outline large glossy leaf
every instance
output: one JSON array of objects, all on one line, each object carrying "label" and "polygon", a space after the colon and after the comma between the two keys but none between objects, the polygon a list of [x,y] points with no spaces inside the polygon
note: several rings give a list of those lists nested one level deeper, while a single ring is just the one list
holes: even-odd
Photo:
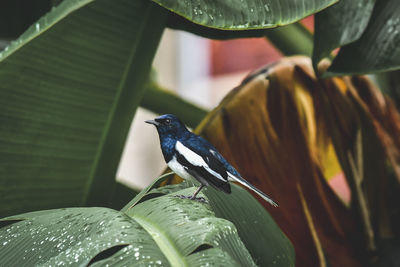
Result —
[{"label": "large glossy leaf", "polygon": [[[11,263],[19,266],[40,264],[45,265],[86,265],[90,263],[96,266],[103,266],[109,264],[116,266],[132,265],[197,266],[211,265],[222,266],[255,266],[253,260],[239,237],[235,226],[230,222],[220,218],[216,218],[209,204],[176,198],[173,194],[147,199],[127,209],[125,213],[103,208],[75,208],[29,213],[3,219],[2,223],[13,223],[0,229],[0,265],[7,265]],[[175,192],[179,194],[188,194],[195,189],[191,187]],[[182,189],[178,184],[177,189]]]},{"label": "large glossy leaf", "polygon": [[[213,218],[214,214],[207,203],[197,203],[187,199],[183,201],[175,196],[176,194],[181,195],[190,195],[195,189],[190,187],[162,197],[151,199],[140,203],[126,211],[127,214],[136,220],[151,234],[158,245],[163,250],[172,251],[167,255],[168,259],[172,266],[180,266],[185,265],[185,261],[184,257],[188,256],[198,249],[199,246],[203,245],[220,248],[229,254],[237,265],[242,266],[252,266],[254,263],[248,251],[238,237],[237,231],[232,223],[223,219]],[[166,218],[165,214],[171,213],[171,216]]]},{"label": "large glossy leaf", "polygon": [[169,13],[167,24],[168,27],[175,30],[181,30],[189,32],[207,38],[219,40],[224,40],[236,38],[249,38],[264,37],[266,32],[270,29],[255,29],[235,31],[231,30],[226,30],[214,28],[210,28],[193,22],[188,20],[183,17],[176,14],[171,11]]},{"label": "large glossy leaf", "polygon": [[104,254],[108,256],[112,247],[118,251],[110,260],[118,261],[119,265],[148,264],[155,263],[159,265],[168,264],[167,260],[147,231],[128,216],[120,212],[105,208],[67,208],[69,209],[52,210],[29,213],[3,219],[2,223],[15,220],[22,220],[22,221],[0,228],[0,266],[26,266],[43,265],[86,266],[98,255]]},{"label": "large glossy leaf", "polygon": [[400,68],[400,19],[398,15],[400,11],[400,2],[396,0],[389,0],[387,1],[377,1],[374,7],[373,13],[371,17],[370,22],[362,36],[355,42],[343,47],[339,52],[325,76],[326,77],[335,75],[352,74],[386,71]]},{"label": "large glossy leaf", "polygon": [[[233,184],[231,194],[226,194],[211,188],[203,189],[202,194],[206,197],[210,207],[217,217],[226,219],[230,221],[234,224],[241,239],[251,255],[255,263],[259,266],[268,266],[272,265],[283,266],[295,266],[295,257],[292,245],[285,235],[282,232],[268,213],[247,191]],[[177,185],[169,185],[157,188],[160,183],[168,177],[166,176],[162,179],[157,180],[154,184],[150,186],[128,204],[123,210],[126,211],[133,207],[142,201],[152,197],[168,194],[179,194],[177,191],[188,187],[186,195],[192,194],[195,190],[190,182],[185,181]],[[237,254],[234,258],[242,258],[244,255]],[[198,205],[192,203],[192,209],[195,209]],[[242,267],[245,262],[241,261]]]},{"label": "large glossy leaf", "polygon": [[282,232],[271,216],[260,203],[258,203],[250,193],[238,186],[232,186],[232,194],[228,195],[222,194],[214,189],[210,188],[206,190],[205,195],[212,200],[210,203],[217,216],[231,221],[237,228],[240,236],[258,266],[268,266],[272,265],[283,266],[295,266],[295,253],[292,245],[289,240]]},{"label": "large glossy leaf", "polygon": [[222,40],[237,38],[246,38],[265,37],[269,38],[272,43],[277,46],[277,48],[287,55],[298,54],[311,55],[312,45],[312,36],[308,30],[298,23],[286,25],[282,27],[261,29],[240,30],[226,30],[215,28],[211,28],[189,21],[182,17],[170,12],[167,24],[172,29],[187,31],[206,38]]},{"label": "large glossy leaf", "polygon": [[30,210],[77,205],[106,205],[115,183],[115,175],[125,138],[135,111],[142,97],[152,60],[165,24],[165,10],[150,1],[108,0],[84,0],[78,1],[66,0],[42,18],[0,54],[0,214],[4,216]]},{"label": "large glossy leaf", "polygon": [[314,39],[313,60],[313,64],[316,66],[321,59],[328,56],[332,51],[338,47],[346,45],[359,39],[367,26],[376,0],[342,0],[331,7],[320,12],[315,15]]},{"label": "large glossy leaf", "polygon": [[175,13],[197,24],[213,28],[228,30],[243,30],[269,28],[289,24],[321,10],[338,1],[335,0],[311,0],[289,1],[284,1],[264,0],[260,1],[252,0],[214,0],[210,1],[204,0],[191,1],[177,0],[152,0],[155,2]]}]

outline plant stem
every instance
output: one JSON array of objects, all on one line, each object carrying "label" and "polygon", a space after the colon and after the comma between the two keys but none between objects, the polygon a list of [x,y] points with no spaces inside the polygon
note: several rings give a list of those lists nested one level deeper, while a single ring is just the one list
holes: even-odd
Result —
[{"label": "plant stem", "polygon": [[170,113],[175,114],[182,119],[185,123],[191,127],[195,128],[206,115],[208,111],[193,104],[184,100],[180,97],[172,93],[153,82],[148,84],[145,94],[140,105],[145,108],[154,112],[160,114]]},{"label": "plant stem", "polygon": [[297,22],[286,26],[274,28],[269,30],[265,31],[265,35],[268,40],[280,51],[286,56],[294,55],[299,54],[308,56],[312,55],[313,42],[313,38],[312,33],[301,24],[302,23]]}]

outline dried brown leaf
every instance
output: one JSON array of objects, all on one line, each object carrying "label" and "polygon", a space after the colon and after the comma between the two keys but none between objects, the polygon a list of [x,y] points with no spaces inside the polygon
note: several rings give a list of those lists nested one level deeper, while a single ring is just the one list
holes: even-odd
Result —
[{"label": "dried brown leaf", "polygon": [[[250,76],[237,88],[207,117],[198,130],[221,151],[224,156],[234,165],[245,178],[271,196],[281,205],[278,209],[266,206],[281,228],[287,235],[295,246],[297,258],[297,266],[322,266],[326,264],[325,256],[332,266],[358,266],[357,253],[351,245],[355,230],[350,213],[328,185],[323,176],[323,169],[316,149],[318,130],[312,96],[309,88],[304,86],[304,81],[299,80],[295,70],[300,67],[304,70],[302,74],[312,87],[320,86],[313,75],[309,59],[302,57],[285,59]],[[326,145],[331,141],[325,140]]]}]

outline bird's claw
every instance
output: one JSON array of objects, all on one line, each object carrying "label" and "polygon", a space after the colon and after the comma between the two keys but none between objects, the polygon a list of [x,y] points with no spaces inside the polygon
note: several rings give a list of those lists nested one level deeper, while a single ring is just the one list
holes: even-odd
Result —
[{"label": "bird's claw", "polygon": [[194,198],[190,197],[189,199],[197,201],[204,203],[207,203],[206,199],[203,197],[196,197]]},{"label": "bird's claw", "polygon": [[201,202],[205,202],[203,203],[207,202],[205,198],[203,197],[195,197],[191,196],[179,195],[175,195],[175,197],[177,197],[181,199],[188,199],[197,201]]}]

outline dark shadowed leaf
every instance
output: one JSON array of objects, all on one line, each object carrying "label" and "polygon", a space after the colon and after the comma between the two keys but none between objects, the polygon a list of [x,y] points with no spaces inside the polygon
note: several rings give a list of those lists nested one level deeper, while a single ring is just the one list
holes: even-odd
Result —
[{"label": "dark shadowed leaf", "polygon": [[165,24],[165,10],[152,2],[144,0],[133,1],[125,0],[114,1],[106,0],[66,0],[43,17],[0,54],[0,216],[38,209],[82,205],[105,205],[109,199],[115,180],[115,175],[125,138],[135,111],[142,97],[153,57]]},{"label": "dark shadowed leaf", "polygon": [[363,35],[355,42],[341,48],[332,65],[324,75],[326,77],[336,75],[365,73],[386,71],[400,68],[400,18],[398,15],[400,12],[400,2],[396,0],[389,0],[387,1],[377,1],[374,8],[370,21]]},{"label": "dark shadowed leaf", "polygon": [[114,186],[113,191],[110,195],[110,198],[106,206],[113,209],[119,210],[122,208],[134,197],[140,193],[140,190],[129,187],[126,185],[119,182],[116,182]]},{"label": "dark shadowed leaf", "polygon": [[0,39],[9,39],[9,40],[17,38],[21,34],[33,23],[39,19],[42,15],[49,11],[53,5],[55,1],[49,0],[39,0],[35,1],[23,0],[4,0],[1,2],[0,17]]},{"label": "dark shadowed leaf", "polygon": [[253,196],[244,189],[234,184],[231,195],[226,195],[212,188],[208,188],[204,194],[210,199],[210,204],[217,217],[225,218],[233,223],[236,227],[242,240],[248,249],[254,260],[258,266],[268,266],[272,265],[283,266],[295,266],[295,254],[292,245],[288,239],[282,232],[271,216],[262,205],[255,200]]},{"label": "dark shadowed leaf", "polygon": [[353,0],[343,0],[329,8],[320,12],[315,15],[313,63],[315,67],[321,59],[330,55],[331,52],[338,47],[346,45],[359,39],[367,26],[376,0],[361,0],[357,1]]}]

